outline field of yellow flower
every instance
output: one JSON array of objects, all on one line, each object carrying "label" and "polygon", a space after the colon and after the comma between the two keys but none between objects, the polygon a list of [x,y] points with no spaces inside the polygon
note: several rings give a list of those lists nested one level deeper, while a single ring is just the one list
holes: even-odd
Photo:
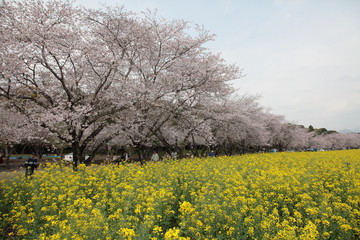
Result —
[{"label": "field of yellow flower", "polygon": [[0,236],[10,239],[249,239],[360,239],[360,150],[344,150],[342,151],[260,154],[200,159],[190,159],[147,164],[143,166],[134,164],[93,166],[89,167],[82,166],[75,172],[69,167],[58,165],[50,165],[34,174],[33,180],[22,177],[10,182],[3,183],[0,189]]}]

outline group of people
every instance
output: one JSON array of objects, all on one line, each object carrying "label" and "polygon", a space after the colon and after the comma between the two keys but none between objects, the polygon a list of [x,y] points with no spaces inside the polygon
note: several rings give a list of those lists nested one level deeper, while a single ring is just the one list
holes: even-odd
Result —
[{"label": "group of people", "polygon": [[[165,153],[165,156],[164,154],[163,159],[167,160],[168,159],[172,159],[176,160],[178,156],[178,153],[176,151],[172,151],[174,152],[171,152],[171,155],[167,153]],[[151,161],[156,162],[160,161],[160,158],[157,152],[155,151],[154,151],[151,157]]]},{"label": "group of people", "polygon": [[211,157],[218,157],[219,155],[219,153],[217,152],[211,151],[209,155]]},{"label": "group of people", "polygon": [[130,156],[131,155],[127,152],[124,152],[121,156],[115,155],[113,156],[112,161],[115,163],[119,164],[121,162],[127,162],[129,160]]}]

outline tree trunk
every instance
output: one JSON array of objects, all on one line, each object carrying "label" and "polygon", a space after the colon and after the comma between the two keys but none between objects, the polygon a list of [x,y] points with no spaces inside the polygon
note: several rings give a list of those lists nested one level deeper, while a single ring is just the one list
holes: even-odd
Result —
[{"label": "tree trunk", "polygon": [[9,148],[8,144],[5,144],[5,162],[8,166],[10,163],[10,159]]},{"label": "tree trunk", "polygon": [[79,143],[76,141],[74,141],[72,145],[73,155],[73,169],[76,171],[78,167],[81,162],[81,157]]}]

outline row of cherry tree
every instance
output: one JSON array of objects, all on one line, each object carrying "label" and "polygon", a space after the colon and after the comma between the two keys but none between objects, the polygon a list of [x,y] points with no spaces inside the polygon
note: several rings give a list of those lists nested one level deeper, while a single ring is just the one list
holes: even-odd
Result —
[{"label": "row of cherry tree", "polygon": [[86,153],[92,159],[99,150],[112,146],[131,146],[138,151],[141,160],[145,157],[147,149],[154,147],[168,149],[204,146],[215,146],[229,153],[274,147],[280,149],[299,149],[311,146],[348,147],[360,147],[358,135],[313,136],[304,128],[286,123],[282,117],[267,112],[258,102],[257,96],[234,97],[234,90],[227,82],[242,77],[241,72],[237,66],[228,64],[217,54],[213,54],[204,45],[214,39],[213,35],[199,26],[193,26],[181,20],[168,21],[149,11],[141,15],[128,12],[121,7],[114,7],[95,10],[77,6],[71,1],[59,1],[23,0],[2,3],[0,15],[0,117],[1,131],[0,140],[4,146],[26,141],[51,144],[60,147],[70,147],[74,155],[74,167],[85,160]]}]

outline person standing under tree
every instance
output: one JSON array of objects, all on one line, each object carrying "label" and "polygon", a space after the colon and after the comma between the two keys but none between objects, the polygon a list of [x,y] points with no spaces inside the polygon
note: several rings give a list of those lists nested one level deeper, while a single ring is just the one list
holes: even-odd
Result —
[{"label": "person standing under tree", "polygon": [[176,151],[173,151],[171,154],[171,156],[173,160],[177,160],[177,155],[178,155]]},{"label": "person standing under tree", "polygon": [[158,162],[159,160],[159,154],[158,156],[157,152],[154,151],[151,157],[151,160],[155,162]]},{"label": "person standing under tree", "polygon": [[24,165],[26,169],[26,173],[25,176],[27,177],[31,177],[33,175],[34,171],[34,169],[38,167],[37,158],[36,160],[36,156],[35,154],[31,154],[33,155],[25,161],[25,165]]},{"label": "person standing under tree", "polygon": [[124,152],[122,156],[122,159],[125,163],[126,162],[129,160],[129,156],[130,156],[128,152]]}]

